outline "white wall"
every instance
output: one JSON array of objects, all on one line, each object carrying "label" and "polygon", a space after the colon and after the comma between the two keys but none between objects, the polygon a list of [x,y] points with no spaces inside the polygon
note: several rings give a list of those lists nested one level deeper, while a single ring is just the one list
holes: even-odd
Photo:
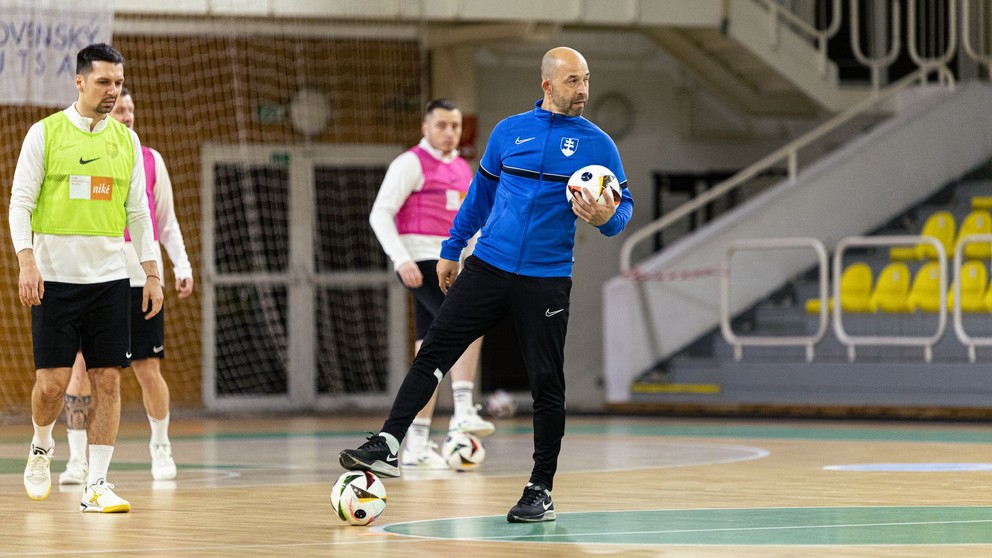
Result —
[{"label": "white wall", "polygon": [[[627,231],[635,230],[653,219],[653,172],[676,172],[742,168],[784,144],[792,136],[811,126],[811,122],[755,121],[729,111],[699,89],[678,63],[643,36],[634,32],[563,32],[551,42],[479,49],[476,59],[476,86],[480,128],[478,142],[480,156],[492,127],[505,116],[530,110],[541,96],[539,70],[540,57],[550,48],[562,45],[576,48],[586,57],[591,73],[590,106],[595,106],[596,96],[609,91],[620,91],[630,98],[635,108],[635,124],[629,134],[617,141],[635,203],[635,213]],[[570,320],[566,351],[566,377],[570,410],[599,410],[604,400],[602,293],[604,283],[618,273],[618,253],[624,235],[607,239],[591,228],[580,223],[577,231]],[[703,102],[701,126],[738,132],[737,140],[693,140],[682,137],[677,94],[686,88],[693,89]],[[766,133],[787,129],[786,135]],[[747,137],[757,129],[760,137]]]}]

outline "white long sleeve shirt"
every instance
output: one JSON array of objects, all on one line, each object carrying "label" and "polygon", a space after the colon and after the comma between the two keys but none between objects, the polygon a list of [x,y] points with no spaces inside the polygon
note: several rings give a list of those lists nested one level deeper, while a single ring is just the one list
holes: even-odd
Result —
[{"label": "white long sleeve shirt", "polygon": [[[153,196],[156,216],[155,223],[159,228],[159,243],[154,243],[157,266],[164,286],[164,269],[160,247],[164,247],[173,265],[173,274],[176,279],[192,279],[192,267],[186,249],[181,231],[175,213],[172,183],[162,156],[157,150],[149,148],[153,156],[155,167],[155,183],[153,187]],[[132,242],[126,242],[128,270],[132,287],[143,287],[147,280]]]},{"label": "white long sleeve shirt", "polygon": [[[9,224],[15,252],[33,248],[35,261],[43,280],[76,284],[92,284],[128,278],[123,237],[72,235],[34,234],[31,228],[31,216],[36,207],[45,174],[45,137],[44,124],[39,121],[31,127],[25,137],[13,178],[9,217]],[[131,130],[135,158],[125,205],[127,225],[141,262],[155,260],[154,238],[145,189],[145,177],[139,137]],[[73,105],[63,111],[72,123],[80,129],[89,132],[93,119],[81,116]],[[96,124],[93,132],[101,132],[107,125],[108,116]]]},{"label": "white long sleeve shirt", "polygon": [[[384,251],[393,263],[395,269],[407,262],[413,262],[439,259],[442,243],[448,236],[441,236],[414,234],[399,234],[395,222],[396,215],[411,194],[423,188],[425,180],[419,159],[416,154],[406,151],[392,161],[388,168],[370,213],[369,222]],[[419,146],[436,159],[446,163],[458,156],[457,149],[445,157],[440,150],[433,148],[425,138],[419,142]]]}]

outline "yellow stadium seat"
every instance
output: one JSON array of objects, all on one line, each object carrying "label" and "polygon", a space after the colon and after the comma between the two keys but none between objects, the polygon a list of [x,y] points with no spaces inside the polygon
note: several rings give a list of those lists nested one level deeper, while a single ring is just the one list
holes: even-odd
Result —
[{"label": "yellow stadium seat", "polygon": [[992,196],[973,196],[971,199],[971,209],[981,209],[992,210]]},{"label": "yellow stadium seat", "polygon": [[[965,236],[977,234],[988,234],[992,233],[992,215],[989,210],[981,209],[977,209],[970,212],[963,221],[958,234],[958,241]],[[970,243],[964,246],[964,259],[989,259],[992,255],[992,245],[986,241],[979,243]]]},{"label": "yellow stadium seat", "polygon": [[[931,237],[938,241],[944,248],[948,256],[953,255],[956,229],[956,221],[952,213],[948,211],[938,211],[928,217],[920,233],[923,236]],[[913,246],[898,246],[890,248],[890,260],[897,261],[928,259],[937,259],[937,254],[935,248],[929,244],[920,244]]]},{"label": "yellow stadium seat", "polygon": [[992,312],[992,283],[986,293],[984,297],[984,304],[986,312]]},{"label": "yellow stadium seat", "polygon": [[[961,307],[963,312],[982,312],[987,310],[986,299],[988,282],[987,271],[983,262],[977,261],[967,261],[962,265],[960,278],[961,286]],[[950,288],[948,295],[948,308],[953,310],[954,300],[954,288]]]},{"label": "yellow stadium seat", "polygon": [[[845,313],[866,313],[872,311],[869,302],[871,296],[873,283],[873,274],[871,269],[867,264],[858,262],[849,265],[842,274],[840,282],[840,295],[842,302],[842,308]],[[812,314],[818,314],[820,310],[820,299],[808,299],[805,304],[806,312]],[[831,296],[828,300],[828,311],[834,311],[834,300]]]},{"label": "yellow stadium seat", "polygon": [[911,289],[907,298],[907,311],[914,312],[918,310],[925,312],[939,312],[943,294],[940,288],[940,267],[938,262],[928,262],[918,270],[913,281]]},{"label": "yellow stadium seat", "polygon": [[902,313],[908,311],[907,300],[910,288],[910,272],[908,266],[902,262],[891,262],[880,273],[868,304],[872,310],[890,313]]}]

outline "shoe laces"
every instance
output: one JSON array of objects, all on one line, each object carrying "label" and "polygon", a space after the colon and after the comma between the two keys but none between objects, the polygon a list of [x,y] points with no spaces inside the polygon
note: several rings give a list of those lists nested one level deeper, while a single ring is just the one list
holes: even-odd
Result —
[{"label": "shoe laces", "polygon": [[104,494],[115,487],[115,485],[107,482],[104,479],[90,485],[90,489],[95,492],[102,494]]},{"label": "shoe laces", "polygon": [[530,506],[543,502],[547,494],[544,488],[538,485],[528,485],[524,490],[519,504]]},{"label": "shoe laces", "polygon": [[367,437],[367,441],[357,449],[373,451],[385,451],[391,455],[392,454],[384,437],[371,432],[369,437]]},{"label": "shoe laces", "polygon": [[31,471],[32,474],[39,473],[43,473],[49,467],[50,459],[49,452],[41,448],[32,445],[32,453],[28,460],[28,467]]}]

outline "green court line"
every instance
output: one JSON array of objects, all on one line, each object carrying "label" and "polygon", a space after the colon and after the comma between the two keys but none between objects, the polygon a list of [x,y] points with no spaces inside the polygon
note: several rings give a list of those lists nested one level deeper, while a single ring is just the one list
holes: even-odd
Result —
[{"label": "green court line", "polygon": [[[650,424],[636,424],[566,424],[566,435],[575,434],[617,436],[658,436],[704,438],[829,440],[842,441],[852,440],[877,441],[926,442],[987,444],[992,443],[992,429],[968,431],[942,429],[904,428],[888,428],[884,426],[857,427],[732,425]],[[199,440],[203,439],[228,440],[297,438],[316,438],[351,439],[359,442],[369,435],[367,431],[315,431],[298,433],[282,432],[229,433],[180,437],[172,436],[172,440],[181,439]],[[519,435],[530,435],[534,430],[528,426],[498,426],[496,434]],[[440,429],[431,434],[444,434]]]},{"label": "green court line", "polygon": [[[0,458],[0,475],[7,474],[23,474],[25,467],[28,458]],[[113,471],[141,471],[150,470],[151,462],[130,461],[114,460],[112,466]],[[259,467],[256,465],[208,465],[202,464],[184,465],[177,463],[177,468],[181,470],[187,469],[234,470],[249,469]],[[66,460],[53,459],[51,463],[51,470],[54,478],[57,473],[65,470]]]},{"label": "green court line", "polygon": [[992,544],[992,507],[825,507],[821,508],[784,508],[604,511],[558,514],[557,521],[533,524],[509,524],[503,516],[459,518],[402,523],[382,526],[379,530],[392,534],[425,538],[518,542],[627,545],[873,545]]},{"label": "green court line", "polygon": [[[883,425],[859,426],[794,426],[747,424],[738,425],[669,423],[659,419],[658,424],[646,422],[611,424],[570,423],[566,425],[566,434],[581,434],[590,435],[752,439],[779,439],[853,441],[879,441],[992,444],[992,428],[980,430],[962,430],[929,426],[916,428],[890,427]],[[368,436],[370,432],[357,430],[339,431],[316,430],[308,432],[287,432],[283,431],[263,432],[216,433],[192,435],[170,435],[171,440],[215,440],[311,439],[315,438],[346,439],[359,442]],[[534,431],[528,426],[497,426],[497,434],[518,435],[530,435]],[[23,437],[14,438],[9,436],[0,438],[0,443],[28,442],[30,436],[29,432]],[[118,442],[130,442],[146,440],[148,436],[119,436]],[[442,435],[444,430],[434,430],[431,434]]]}]

